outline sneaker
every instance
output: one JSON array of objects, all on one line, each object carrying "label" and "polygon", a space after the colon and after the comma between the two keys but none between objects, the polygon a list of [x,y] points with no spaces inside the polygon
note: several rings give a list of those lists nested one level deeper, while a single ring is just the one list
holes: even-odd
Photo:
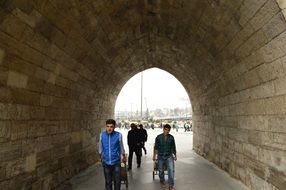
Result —
[{"label": "sneaker", "polygon": [[138,163],[137,168],[140,168],[140,164],[139,165]]},{"label": "sneaker", "polygon": [[165,181],[160,181],[160,184],[161,188],[165,187]]},{"label": "sneaker", "polygon": [[174,190],[173,186],[169,186],[169,189],[167,190]]}]

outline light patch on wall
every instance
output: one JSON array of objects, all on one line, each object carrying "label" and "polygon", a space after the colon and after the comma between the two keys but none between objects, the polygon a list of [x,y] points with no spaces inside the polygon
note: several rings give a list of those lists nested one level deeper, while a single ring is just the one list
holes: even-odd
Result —
[{"label": "light patch on wall", "polygon": [[54,70],[54,73],[51,73],[47,82],[54,84],[56,83],[57,76],[59,75],[61,69],[61,65],[59,64],[57,64]]},{"label": "light patch on wall", "polygon": [[47,83],[48,82],[54,84],[55,84],[56,78],[57,76],[53,73],[52,72],[49,76]]},{"label": "light patch on wall", "polygon": [[40,19],[41,17],[40,13],[34,10],[29,14],[29,15],[25,13],[18,8],[17,8],[15,9],[14,9],[12,13],[22,21],[33,28]]},{"label": "light patch on wall", "polygon": [[60,64],[56,64],[58,65],[55,67],[54,73],[57,75],[59,75],[61,69],[61,65]]},{"label": "light patch on wall", "polygon": [[81,142],[81,133],[79,132],[75,132],[71,133],[71,138],[72,144],[77,144]]},{"label": "light patch on wall", "polygon": [[8,73],[8,77],[7,84],[9,86],[20,88],[26,88],[28,79],[28,76],[17,72],[11,71]]},{"label": "light patch on wall", "polygon": [[0,65],[1,65],[4,59],[5,55],[5,54],[4,50],[0,49]]},{"label": "light patch on wall", "polygon": [[30,172],[34,170],[35,170],[36,166],[36,154],[31,154],[33,155],[28,155],[30,156],[26,157],[25,166],[25,170],[26,172]]},{"label": "light patch on wall", "polygon": [[280,8],[282,9],[286,8],[286,1],[284,0],[277,0],[277,2]]}]

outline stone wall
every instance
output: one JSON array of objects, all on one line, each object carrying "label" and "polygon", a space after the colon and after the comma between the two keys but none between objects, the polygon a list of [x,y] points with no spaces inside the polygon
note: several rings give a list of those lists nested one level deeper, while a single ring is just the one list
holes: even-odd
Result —
[{"label": "stone wall", "polygon": [[157,67],[168,71],[181,81],[188,93],[193,104],[194,132],[194,147],[195,151],[228,172],[232,176],[240,180],[252,189],[283,189],[286,185],[285,105],[286,91],[285,84],[285,46],[286,42],[285,1],[279,0],[160,0],[82,1],[67,1],[51,0],[43,1],[21,0],[5,0],[0,3],[0,189],[52,189],[81,170],[96,162],[97,156],[96,149],[98,134],[106,119],[112,117],[116,99],[122,87],[133,75],[148,68]]},{"label": "stone wall", "polygon": [[97,162],[97,149],[98,133],[103,125],[100,110],[106,101],[97,94],[97,87],[91,82],[94,77],[87,67],[77,61],[77,57],[80,57],[81,49],[70,40],[71,36],[67,37],[60,32],[51,29],[42,13],[23,1],[13,2],[8,0],[5,5],[1,0],[0,19],[0,126],[0,189],[36,189],[51,189],[93,163]]},{"label": "stone wall", "polygon": [[[252,189],[284,189],[286,185],[286,145],[285,141],[286,135],[285,121],[286,121],[285,97],[286,87],[284,84],[286,67],[285,57],[286,31],[285,21],[284,17],[275,1],[249,1],[249,4],[245,1],[237,8],[242,15],[238,21],[242,27],[239,31],[232,31],[237,34],[225,47],[216,64],[225,64],[226,70],[224,74],[225,77],[218,78],[217,83],[214,87],[210,87],[209,91],[202,101],[203,104],[194,105],[195,122],[194,147],[197,152],[216,164],[236,178],[240,180]],[[233,54],[230,58],[229,53]]]}]

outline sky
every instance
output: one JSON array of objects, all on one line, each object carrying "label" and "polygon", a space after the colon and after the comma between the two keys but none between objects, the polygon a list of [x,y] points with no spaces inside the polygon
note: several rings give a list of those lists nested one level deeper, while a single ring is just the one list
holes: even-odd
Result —
[{"label": "sky", "polygon": [[[183,108],[190,107],[190,101],[186,91],[182,85],[174,76],[167,72],[163,70],[157,68],[154,68],[143,71],[143,96],[142,110],[145,111],[147,106],[149,110],[153,110],[157,108],[177,108],[175,107]],[[134,76],[125,84],[120,92],[116,101],[115,112],[120,111],[140,111],[141,97],[141,73],[139,73]]]}]

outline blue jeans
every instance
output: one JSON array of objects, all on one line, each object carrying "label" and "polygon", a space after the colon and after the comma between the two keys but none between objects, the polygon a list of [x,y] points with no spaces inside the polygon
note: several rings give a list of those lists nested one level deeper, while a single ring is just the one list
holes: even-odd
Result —
[{"label": "blue jeans", "polygon": [[168,166],[167,167],[168,175],[168,182],[169,186],[174,186],[174,161],[172,156],[168,157],[160,156],[158,156],[158,164],[159,174],[160,182],[161,182],[165,181],[164,176],[165,178],[164,173],[164,165]]},{"label": "blue jeans", "polygon": [[112,190],[112,181],[114,181],[114,190],[120,190],[121,183],[120,162],[116,164],[112,165],[108,165],[103,162],[103,166],[105,179],[105,189],[108,190]]}]

